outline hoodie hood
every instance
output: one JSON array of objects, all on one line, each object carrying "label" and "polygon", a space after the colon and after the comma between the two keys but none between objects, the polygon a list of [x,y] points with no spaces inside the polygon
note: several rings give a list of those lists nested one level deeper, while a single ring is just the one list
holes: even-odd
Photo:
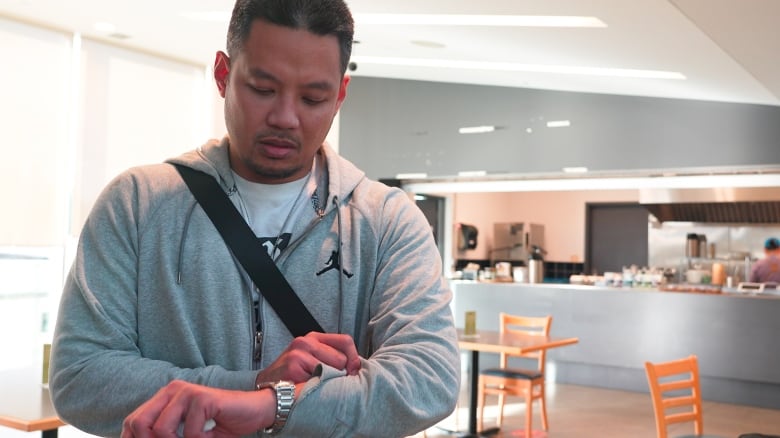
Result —
[{"label": "hoodie hood", "polygon": [[[365,173],[350,162],[344,159],[327,143],[323,143],[317,154],[319,162],[323,164],[327,171],[321,173],[321,177],[317,182],[319,199],[326,201],[321,204],[325,213],[334,207],[332,198],[336,197],[340,203],[347,202],[352,192],[365,177]],[[222,140],[213,139],[194,150],[185,153],[177,157],[165,161],[172,164],[180,164],[206,173],[218,180],[225,191],[229,193],[234,190],[235,182],[230,166],[229,151],[230,144],[229,139],[226,135]]]}]

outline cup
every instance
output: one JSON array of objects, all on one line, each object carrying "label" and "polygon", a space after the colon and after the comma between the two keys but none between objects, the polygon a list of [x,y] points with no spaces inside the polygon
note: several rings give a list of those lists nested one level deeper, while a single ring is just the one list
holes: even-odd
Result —
[{"label": "cup", "polygon": [[512,268],[511,263],[507,262],[500,262],[496,264],[496,278],[507,278],[512,277]]},{"label": "cup", "polygon": [[523,266],[513,267],[513,277],[515,282],[520,283],[526,283],[528,280],[528,268]]},{"label": "cup", "polygon": [[51,348],[51,344],[47,343],[43,345],[43,355],[42,378],[42,382],[43,386],[47,387],[49,382],[49,368]]},{"label": "cup", "polygon": [[465,322],[464,335],[476,335],[476,311],[465,311]]}]

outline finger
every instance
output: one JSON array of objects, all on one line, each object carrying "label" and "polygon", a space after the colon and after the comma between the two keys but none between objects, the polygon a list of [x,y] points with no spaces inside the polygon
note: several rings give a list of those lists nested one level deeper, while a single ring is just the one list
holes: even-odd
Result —
[{"label": "finger", "polygon": [[[176,432],[177,436],[181,438],[186,437],[192,436],[196,433],[204,432],[208,432],[212,430],[216,426],[216,422],[212,419],[207,419],[201,428],[195,427],[186,430],[185,422],[181,422],[178,427]],[[194,424],[198,424],[197,422],[189,421]],[[188,422],[190,418],[188,415]]]},{"label": "finger", "polygon": [[209,395],[209,391],[215,391],[214,389],[193,385],[188,388],[188,391],[183,391],[174,399],[169,407],[173,409],[171,413],[171,418],[174,419],[177,412],[174,408],[174,406],[181,408],[179,412],[180,417],[180,421],[177,426],[177,435],[181,437],[197,436],[214,428],[216,424],[213,419],[213,409],[209,412],[209,401],[213,396]]},{"label": "finger", "polygon": [[194,389],[191,385],[187,384],[180,387],[174,396],[170,398],[169,402],[160,412],[153,426],[153,430],[156,436],[176,436],[180,424],[184,422],[184,436],[191,436],[202,431],[202,426],[205,421],[204,415],[196,410],[190,409],[195,393]]},{"label": "finger", "polygon": [[141,405],[124,420],[123,425],[122,436],[127,438],[132,437],[144,437],[151,436],[154,424],[161,411],[165,408],[172,396],[171,383],[161,389],[151,398]]},{"label": "finger", "polygon": [[[312,332],[310,334],[321,343],[329,346],[340,353],[340,358],[343,362],[337,367],[340,369],[345,369],[349,375],[355,375],[360,368],[361,364],[360,358],[353,340],[351,336],[342,334],[331,334]],[[329,365],[334,366],[330,362]]]},{"label": "finger", "polygon": [[322,334],[316,335],[311,335],[295,338],[289,347],[290,355],[295,360],[307,365],[307,371],[312,371],[317,363],[323,363],[338,369],[344,369],[347,362],[347,355],[331,345],[331,344],[323,342],[321,338],[317,338]]}]

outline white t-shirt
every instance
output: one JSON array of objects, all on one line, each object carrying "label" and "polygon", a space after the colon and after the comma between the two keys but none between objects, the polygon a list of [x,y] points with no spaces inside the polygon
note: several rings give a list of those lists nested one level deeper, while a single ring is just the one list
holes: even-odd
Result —
[{"label": "white t-shirt", "polygon": [[314,165],[312,170],[303,178],[288,183],[276,184],[265,184],[252,182],[245,179],[233,172],[239,200],[239,208],[256,236],[274,260],[285,249],[291,240],[293,225],[306,213],[306,218],[314,214],[311,201],[311,197],[316,189],[316,179],[312,175],[315,171]]}]

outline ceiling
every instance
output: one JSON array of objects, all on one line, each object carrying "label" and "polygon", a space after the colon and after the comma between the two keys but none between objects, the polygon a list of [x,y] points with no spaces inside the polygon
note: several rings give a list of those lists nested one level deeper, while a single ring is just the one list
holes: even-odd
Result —
[{"label": "ceiling", "polygon": [[[356,18],[356,41],[352,57],[358,68],[351,75],[615,94],[780,105],[780,0],[492,0],[470,1],[436,0],[347,0]],[[222,50],[232,0],[130,0],[0,0],[0,16],[11,18],[125,46],[201,65],[210,65],[217,50]],[[361,14],[414,14],[549,15],[597,17],[608,26],[601,28],[450,26],[361,24]],[[452,68],[421,66],[419,60],[443,59],[451,61],[485,61],[491,63],[512,63],[512,71],[491,71],[478,68]],[[685,79],[621,77],[599,69],[649,70],[680,73]],[[408,66],[383,64],[389,58],[417,59]],[[591,68],[583,74],[557,71],[561,66]],[[96,31],[95,22],[111,22],[116,28],[111,31]],[[204,20],[192,16],[216,11],[220,17]]]}]

